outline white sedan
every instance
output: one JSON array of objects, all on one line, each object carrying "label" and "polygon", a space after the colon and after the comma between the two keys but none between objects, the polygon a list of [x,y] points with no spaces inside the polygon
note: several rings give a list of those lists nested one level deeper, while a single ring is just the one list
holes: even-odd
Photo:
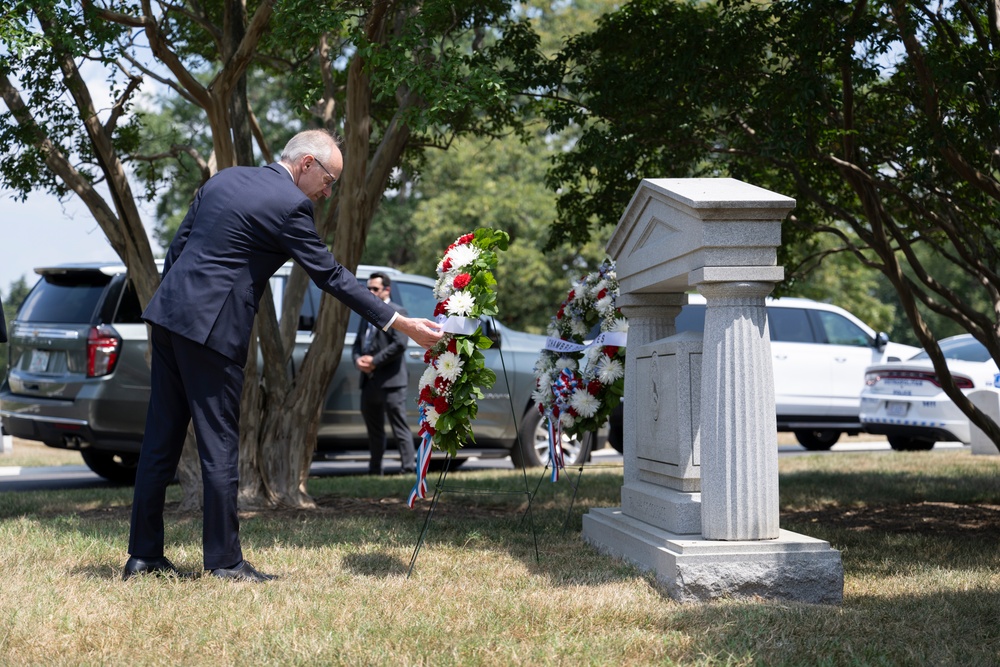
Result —
[{"label": "white sedan", "polygon": [[[970,421],[944,392],[928,355],[923,351],[906,361],[872,365],[866,370],[864,387],[861,396],[860,420],[866,432],[885,435],[894,450],[930,450],[937,441],[960,441],[968,445],[970,441]],[[939,344],[956,384],[966,394],[976,389],[994,388],[999,380],[997,365],[984,346],[969,333],[940,340]]]}]

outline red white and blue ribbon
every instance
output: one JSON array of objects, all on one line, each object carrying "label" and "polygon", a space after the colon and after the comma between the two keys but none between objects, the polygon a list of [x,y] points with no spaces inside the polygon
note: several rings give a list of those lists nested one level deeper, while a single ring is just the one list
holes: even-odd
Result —
[{"label": "red white and blue ribbon", "polygon": [[563,452],[562,447],[562,440],[561,425],[558,417],[551,408],[546,413],[548,438],[549,442],[549,459],[552,467],[551,478],[551,482],[557,482],[559,478],[560,469],[565,469]]},{"label": "red white and blue ribbon", "polygon": [[565,469],[564,453],[562,446],[562,430],[559,416],[565,411],[569,410],[573,394],[577,391],[584,390],[584,382],[572,369],[564,368],[551,386],[555,400],[553,408],[547,411],[550,461],[552,465],[552,482],[558,481],[559,471]]},{"label": "red white and blue ribbon", "polygon": [[[416,452],[416,482],[408,498],[407,505],[412,509],[417,498],[426,499],[426,478],[432,454],[433,436],[431,432],[425,428],[422,431],[422,436]],[[420,423],[426,426],[425,408],[421,405],[420,410]]]}]

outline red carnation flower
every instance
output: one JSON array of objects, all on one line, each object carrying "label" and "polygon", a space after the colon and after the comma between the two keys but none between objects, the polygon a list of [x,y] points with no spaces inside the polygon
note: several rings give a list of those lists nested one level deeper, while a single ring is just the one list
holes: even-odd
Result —
[{"label": "red carnation flower", "polygon": [[575,295],[575,290],[570,290],[567,297],[567,301],[571,301],[574,299]]},{"label": "red carnation flower", "polygon": [[598,300],[604,298],[607,294],[607,289],[601,289],[597,296]]},{"label": "red carnation flower", "polygon": [[564,308],[562,305],[558,310],[556,315],[557,319],[562,319],[564,316]]},{"label": "red carnation flower", "polygon": [[570,408],[567,408],[567,412],[573,417],[577,417],[578,415],[577,411],[572,407],[568,407]]},{"label": "red carnation flower", "polygon": [[471,280],[471,276],[467,273],[462,273],[455,277],[453,283],[454,289],[462,289],[468,285]]},{"label": "red carnation flower", "polygon": [[447,351],[453,354],[457,354],[457,343],[455,338],[451,338],[447,344]]},{"label": "red carnation flower", "polygon": [[462,245],[467,244],[473,240],[475,236],[474,233],[469,233],[462,236],[458,239],[457,244]]},{"label": "red carnation flower", "polygon": [[610,358],[613,358],[617,354],[619,350],[619,346],[613,346],[609,345],[603,347],[603,353]]},{"label": "red carnation flower", "polygon": [[446,313],[446,307],[445,302],[439,302],[435,307],[434,316],[442,315]]},{"label": "red carnation flower", "polygon": [[433,399],[433,403],[435,411],[439,414],[443,414],[449,410],[450,406],[446,398],[442,396],[440,396]]},{"label": "red carnation flower", "polygon": [[593,396],[598,396],[603,386],[601,382],[597,379],[593,379],[588,383],[587,387],[587,391]]},{"label": "red carnation flower", "polygon": [[426,350],[424,354],[423,360],[425,364],[427,364],[431,363],[432,357],[433,359],[431,350]]},{"label": "red carnation flower", "polygon": [[443,261],[441,266],[442,270],[446,272],[450,270],[452,265],[452,261],[450,257],[446,257]]},{"label": "red carnation flower", "polygon": [[443,393],[447,391],[450,385],[450,381],[440,376],[435,378],[434,383],[435,388],[441,393]]},{"label": "red carnation flower", "polygon": [[419,395],[419,401],[423,403],[432,403],[434,399],[430,386],[426,385],[421,388]]}]

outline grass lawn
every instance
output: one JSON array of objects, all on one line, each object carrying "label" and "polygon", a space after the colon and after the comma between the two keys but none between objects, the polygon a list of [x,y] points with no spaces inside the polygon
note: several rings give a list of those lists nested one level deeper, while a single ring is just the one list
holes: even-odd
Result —
[{"label": "grass lawn", "polygon": [[[206,578],[188,581],[147,577],[120,582],[126,550],[130,488],[0,494],[0,665],[626,665],[998,665],[1000,654],[1000,457],[974,457],[964,451],[795,456],[781,459],[782,527],[830,541],[842,554],[845,572],[844,604],[834,607],[755,600],[726,600],[704,604],[679,604],[661,594],[651,577],[626,564],[601,556],[580,541],[581,514],[590,507],[617,506],[622,473],[608,468],[585,471],[568,531],[562,527],[572,490],[568,482],[543,483],[532,507],[539,559],[529,524],[521,521],[524,494],[525,482],[519,471],[453,472],[447,485],[476,493],[445,492],[410,578],[406,571],[426,515],[426,503],[413,512],[404,506],[410,479],[357,477],[317,478],[309,482],[317,509],[244,514],[242,536],[247,558],[262,570],[282,577],[266,585],[235,584]],[[167,515],[168,556],[184,570],[201,569],[201,516],[172,512]]]},{"label": "grass lawn", "polygon": [[12,451],[0,455],[0,467],[29,467],[75,465],[85,465],[78,451],[53,448],[47,446],[40,442],[25,440],[14,438]]}]

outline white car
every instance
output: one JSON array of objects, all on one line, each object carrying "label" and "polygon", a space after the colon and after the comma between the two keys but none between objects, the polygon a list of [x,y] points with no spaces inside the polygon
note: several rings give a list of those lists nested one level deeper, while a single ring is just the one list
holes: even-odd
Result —
[{"label": "white car", "polygon": [[[970,441],[970,421],[943,391],[930,359],[924,351],[902,363],[877,364],[867,369],[861,399],[860,419],[867,433],[886,435],[892,449],[901,451],[930,450],[937,441],[960,441],[968,445]],[[939,344],[956,384],[965,394],[975,389],[993,388],[997,380],[998,366],[984,346],[969,333],[940,340]]]},{"label": "white car", "polygon": [[[859,394],[864,385],[865,371],[871,364],[908,359],[921,350],[917,347],[889,342],[886,333],[877,333],[857,317],[840,307],[808,299],[786,297],[766,300],[774,379],[777,426],[779,431],[793,431],[799,443],[809,450],[829,450],[843,432],[853,435],[861,432]],[[704,331],[705,298],[700,295],[689,295],[689,305],[685,306],[676,321],[677,331]]]}]

